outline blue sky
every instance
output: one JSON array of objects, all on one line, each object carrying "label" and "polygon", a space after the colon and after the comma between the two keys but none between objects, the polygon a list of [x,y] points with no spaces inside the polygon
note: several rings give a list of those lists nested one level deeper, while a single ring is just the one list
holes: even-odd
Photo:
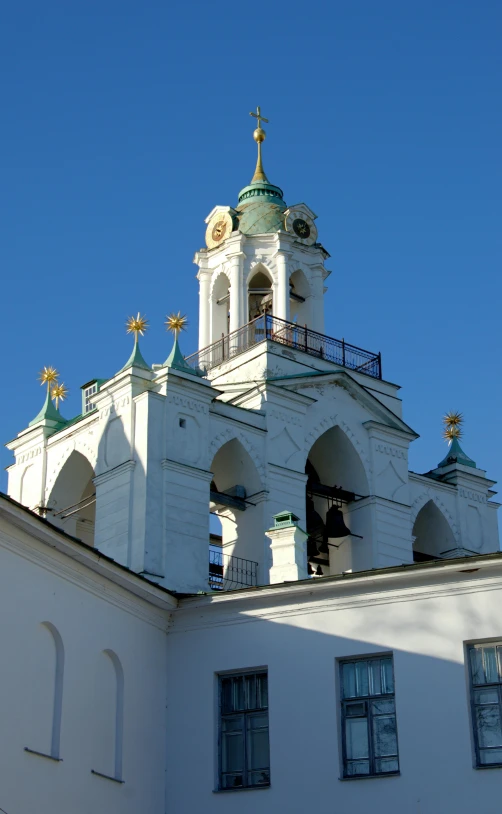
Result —
[{"label": "blue sky", "polygon": [[[185,353],[197,349],[197,284],[192,257],[204,240],[204,219],[215,204],[236,205],[238,191],[250,181],[256,157],[249,112],[259,104],[270,122],[263,154],[269,179],[283,188],[287,203],[306,202],[318,215],[319,238],[331,254],[325,332],[382,354],[384,377],[403,386],[404,418],[421,436],[412,446],[410,464],[416,472],[433,468],[446,452],[440,421],[445,410],[460,409],[466,415],[464,449],[494,480],[502,477],[499,419],[501,411],[502,129],[502,6],[498,0],[416,2],[363,0],[256,4],[131,1],[27,2],[3,4],[0,39],[2,103],[0,210],[0,261],[5,344],[0,426],[4,442],[15,436],[39,410],[44,396],[36,375],[43,365],[56,365],[72,394],[62,411],[68,418],[80,411],[80,385],[94,377],[109,377],[124,364],[132,348],[123,323],[132,312],[146,313],[152,326],[141,347],[148,362],[162,362],[171,344],[162,327],[166,312],[187,312],[191,330],[182,338]],[[11,463],[10,452],[2,449],[2,467]]]}]

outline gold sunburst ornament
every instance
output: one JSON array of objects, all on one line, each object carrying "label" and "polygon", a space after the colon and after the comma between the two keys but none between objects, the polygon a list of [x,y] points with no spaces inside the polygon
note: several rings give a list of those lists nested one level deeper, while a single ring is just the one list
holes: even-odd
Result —
[{"label": "gold sunburst ornament", "polygon": [[58,371],[54,367],[48,366],[44,366],[39,375],[39,380],[42,386],[47,383],[48,391],[50,390],[51,385],[57,384],[57,382],[59,375]]},{"label": "gold sunburst ornament", "polygon": [[126,333],[133,333],[135,337],[135,343],[138,339],[138,335],[144,335],[149,326],[148,319],[147,321],[146,315],[142,316],[139,311],[136,317],[132,316],[127,319],[126,324]]},{"label": "gold sunburst ornament", "polygon": [[458,411],[450,411],[444,415],[443,420],[444,427],[443,438],[450,443],[454,438],[459,439],[462,435],[463,414]]},{"label": "gold sunburst ornament", "polygon": [[56,409],[60,408],[59,407],[59,402],[63,401],[67,398],[69,391],[64,383],[57,383],[53,388],[51,394],[52,399],[55,403]]},{"label": "gold sunburst ornament", "polygon": [[176,339],[180,332],[186,329],[188,322],[186,315],[182,315],[180,311],[176,314],[172,314],[167,316],[165,321],[166,329],[174,334]]}]

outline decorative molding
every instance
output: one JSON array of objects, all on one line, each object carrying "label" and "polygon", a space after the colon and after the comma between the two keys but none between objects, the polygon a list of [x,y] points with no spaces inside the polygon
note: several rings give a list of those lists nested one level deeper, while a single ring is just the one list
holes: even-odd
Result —
[{"label": "decorative molding", "polygon": [[185,475],[188,473],[190,476],[198,478],[210,483],[213,476],[211,472],[191,465],[165,458],[161,462],[161,466],[163,470],[174,471]]},{"label": "decorative molding", "polygon": [[136,465],[136,461],[130,460],[122,463],[94,477],[93,480],[94,485],[99,486],[117,476],[117,475],[121,475],[125,472],[132,471]]}]

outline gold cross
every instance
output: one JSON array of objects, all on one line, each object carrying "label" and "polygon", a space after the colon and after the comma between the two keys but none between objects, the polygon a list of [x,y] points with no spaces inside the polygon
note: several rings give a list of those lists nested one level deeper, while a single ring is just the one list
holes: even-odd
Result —
[{"label": "gold cross", "polygon": [[257,106],[257,111],[256,113],[250,112],[250,115],[257,119],[258,121],[258,128],[262,127],[261,126],[261,121],[262,121],[268,124],[269,120],[261,115],[261,110],[259,106]]}]

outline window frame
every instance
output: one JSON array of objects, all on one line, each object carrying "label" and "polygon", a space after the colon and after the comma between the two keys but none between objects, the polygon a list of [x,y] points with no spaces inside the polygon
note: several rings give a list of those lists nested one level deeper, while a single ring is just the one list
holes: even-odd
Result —
[{"label": "window frame", "polygon": [[[394,661],[393,652],[386,652],[343,657],[337,658],[337,679],[340,708],[339,728],[341,768],[340,780],[353,780],[379,778],[399,776],[401,772],[400,767],[399,744],[397,720]],[[344,698],[344,689],[343,666],[347,664],[353,664],[364,661],[368,662],[390,658],[392,668],[393,692]],[[371,707],[371,703],[380,699],[394,700],[394,707],[396,750],[397,770],[386,772],[375,772],[375,761],[386,757],[375,756],[373,726],[373,720],[374,716]],[[346,725],[346,719],[354,716],[346,716],[346,705],[355,703],[364,704],[366,709],[366,715],[368,739],[368,760],[370,771],[365,774],[348,774],[347,770]]]},{"label": "window frame", "polygon": [[[502,648],[502,638],[479,640],[465,644],[466,662],[468,677],[470,711],[471,729],[471,733],[473,748],[474,766],[475,770],[498,769],[502,768],[502,760],[497,763],[482,763],[480,759],[480,752],[481,748],[489,749],[490,747],[480,747],[476,714],[476,707],[478,706],[475,701],[475,692],[484,689],[496,689],[499,697],[498,705],[500,718],[502,719],[502,655],[500,658],[500,665],[498,666],[499,676],[499,681],[495,682],[474,685],[471,655],[472,651],[487,647]],[[492,747],[493,748],[502,751],[502,747]]]},{"label": "window frame", "polygon": [[[270,748],[269,695],[268,668],[264,666],[255,668],[220,672],[216,674],[217,682],[218,745],[217,754],[217,792],[225,792],[270,788],[271,784],[270,759]],[[253,675],[262,675],[265,674],[267,683],[267,706],[248,710],[237,711],[223,714],[222,687],[225,679],[243,678]],[[248,721],[260,714],[265,713],[267,717],[267,734],[269,754],[268,783],[256,784],[252,785],[248,783],[248,773],[253,772],[247,768],[248,732]],[[223,726],[224,718],[228,719],[241,717],[243,721],[242,729],[243,741],[243,778],[246,782],[239,786],[224,786],[223,781],[223,774],[232,774],[232,772],[223,773]]]}]

